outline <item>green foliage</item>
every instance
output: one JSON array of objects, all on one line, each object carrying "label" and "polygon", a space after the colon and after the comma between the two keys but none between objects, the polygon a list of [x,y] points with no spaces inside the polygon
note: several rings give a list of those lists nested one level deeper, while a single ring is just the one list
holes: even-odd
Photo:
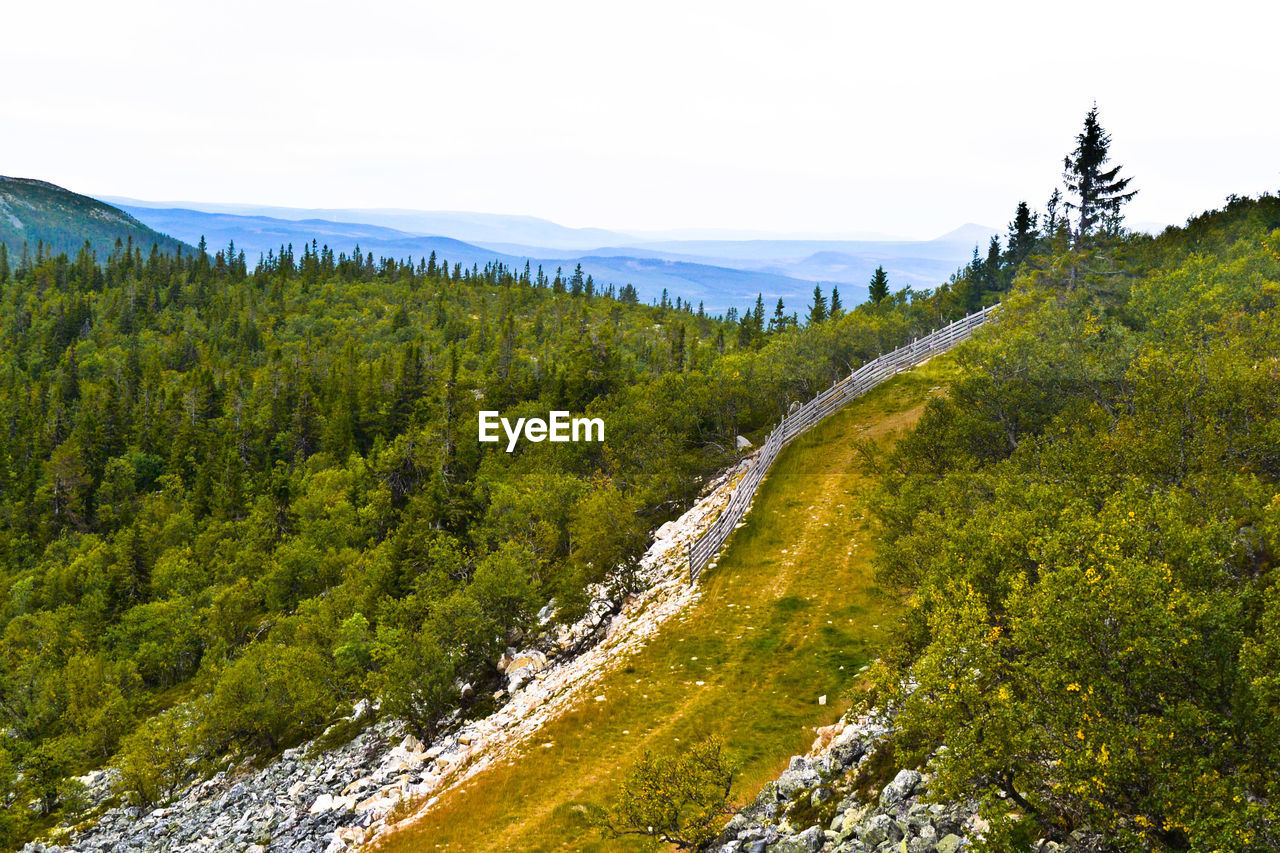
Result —
[{"label": "green foliage", "polygon": [[205,744],[232,746],[245,745],[268,752],[296,743],[304,736],[315,731],[331,717],[337,702],[332,670],[322,652],[305,646],[254,644],[223,670],[207,702],[203,704],[199,735]]},{"label": "green foliage", "polygon": [[705,850],[716,837],[733,811],[730,798],[736,766],[724,753],[724,744],[717,736],[709,736],[667,754],[656,755],[647,751],[629,771],[614,801],[606,808],[595,808],[589,812],[588,819],[606,837],[643,836],[674,845],[680,849]]},{"label": "green foliage", "polygon": [[386,631],[377,648],[382,665],[374,677],[377,691],[383,696],[387,713],[405,720],[420,738],[432,740],[443,715],[455,706],[459,692],[455,684],[456,665],[451,655],[446,652],[432,632],[425,630],[415,633],[402,631]]},{"label": "green foliage", "polygon": [[1101,834],[1118,850],[1271,849],[1279,843],[1276,721],[1276,554],[1280,552],[1280,373],[1274,312],[1280,301],[1280,232],[1268,227],[1278,200],[1266,197],[1217,212],[1160,236],[1115,239],[1085,261],[1029,260],[992,333],[981,334],[960,356],[965,372],[946,399],[932,401],[915,432],[890,456],[877,504],[880,576],[907,591],[910,603],[882,681],[891,694],[908,678],[915,690],[900,695],[898,752],[903,761],[933,760],[937,795],[957,798],[979,787],[994,829],[986,848],[1011,851],[1040,836],[1062,841],[1081,828]]},{"label": "green foliage", "polygon": [[152,717],[136,729],[121,746],[115,761],[120,774],[118,784],[119,790],[140,805],[146,806],[169,801],[192,772],[194,747],[193,736],[194,730],[193,721],[175,711]]},{"label": "green foliage", "polygon": [[[652,530],[696,497],[707,475],[735,459],[734,436],[766,429],[796,400],[806,399],[873,356],[958,316],[956,307],[924,294],[900,294],[876,312],[859,308],[805,327],[783,313],[766,328],[763,297],[732,316],[711,317],[682,300],[642,306],[633,288],[604,288],[570,271],[557,288],[544,275],[340,254],[321,246],[283,247],[251,268],[234,248],[148,254],[126,241],[95,259],[7,249],[11,268],[0,291],[0,628],[0,699],[12,737],[6,744],[16,774],[49,781],[30,797],[57,811],[60,779],[112,761],[132,767],[131,797],[157,801],[212,760],[269,754],[317,734],[364,698],[381,698],[428,735],[456,705],[461,684],[483,688],[503,647],[531,628],[531,615],[555,597],[561,619],[579,613],[593,582],[625,583]],[[480,408],[529,417],[564,408],[606,421],[605,443],[520,445],[514,453],[474,440]],[[154,721],[171,713],[182,722],[190,765],[144,778],[160,764]]]},{"label": "green foliage", "polygon": [[878,266],[875,271],[870,281],[868,293],[869,301],[877,305],[884,301],[889,295],[889,284],[887,275],[882,266]]}]

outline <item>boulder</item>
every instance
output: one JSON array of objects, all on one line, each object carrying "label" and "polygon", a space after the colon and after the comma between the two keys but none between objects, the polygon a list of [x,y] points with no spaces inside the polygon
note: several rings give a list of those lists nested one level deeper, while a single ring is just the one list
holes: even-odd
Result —
[{"label": "boulder", "polygon": [[309,810],[309,814],[316,814],[333,809],[333,796],[326,793],[319,796],[313,803]]},{"label": "boulder", "polygon": [[939,853],[956,853],[965,847],[964,839],[957,835],[953,834],[948,834],[939,840],[934,848]]},{"label": "boulder", "polygon": [[819,853],[826,839],[820,827],[812,826],[800,833],[782,839],[771,848],[770,853]]},{"label": "boulder", "polygon": [[539,625],[545,625],[551,620],[555,613],[556,607],[555,599],[551,599],[537,614],[536,618]]},{"label": "boulder", "polygon": [[850,740],[843,742],[837,742],[832,745],[829,754],[833,762],[846,769],[857,763],[865,753],[865,746],[859,741]]},{"label": "boulder", "polygon": [[783,772],[779,777],[776,783],[777,798],[781,801],[789,801],[795,799],[801,792],[816,786],[819,781],[818,774],[804,766],[804,769],[788,770]]},{"label": "boulder", "polygon": [[750,449],[753,445],[748,439],[743,436],[739,435],[736,438],[736,446],[739,451]]},{"label": "boulder", "polygon": [[864,845],[874,848],[886,842],[896,843],[904,837],[904,831],[889,815],[879,814],[874,816],[863,824],[859,833],[859,839]]},{"label": "boulder", "polygon": [[913,770],[905,769],[900,771],[890,783],[883,788],[880,797],[880,804],[882,808],[890,808],[899,804],[912,794],[920,783],[922,778],[920,772]]}]

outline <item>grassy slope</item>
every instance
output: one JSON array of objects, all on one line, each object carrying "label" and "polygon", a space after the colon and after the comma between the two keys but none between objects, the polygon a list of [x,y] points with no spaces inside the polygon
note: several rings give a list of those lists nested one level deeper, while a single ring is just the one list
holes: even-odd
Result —
[{"label": "grassy slope", "polygon": [[928,395],[948,380],[953,362],[943,357],[881,386],[797,441],[781,456],[717,567],[704,574],[705,595],[634,658],[624,661],[570,712],[545,728],[519,761],[485,772],[381,844],[382,851],[593,851],[635,849],[620,841],[604,842],[579,823],[574,803],[605,800],[630,765],[646,747],[660,752],[707,733],[720,733],[743,766],[735,796],[743,800],[783,769],[790,755],[807,751],[815,727],[830,724],[848,705],[838,697],[858,667],[876,655],[888,604],[874,588],[861,502],[867,481],[856,463],[855,441],[864,436],[884,442],[915,422]]}]

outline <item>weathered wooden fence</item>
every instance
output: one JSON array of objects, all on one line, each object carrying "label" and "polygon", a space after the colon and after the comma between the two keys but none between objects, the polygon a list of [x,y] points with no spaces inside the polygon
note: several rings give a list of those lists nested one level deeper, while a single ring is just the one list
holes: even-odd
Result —
[{"label": "weathered wooden fence", "polygon": [[715,521],[689,548],[689,570],[691,583],[713,559],[746,513],[758,487],[782,449],[794,439],[854,399],[893,375],[916,366],[936,354],[950,349],[970,336],[973,330],[984,323],[997,306],[990,306],[967,316],[891,352],[873,359],[802,406],[790,412],[772,431],[735,489],[729,502]]}]

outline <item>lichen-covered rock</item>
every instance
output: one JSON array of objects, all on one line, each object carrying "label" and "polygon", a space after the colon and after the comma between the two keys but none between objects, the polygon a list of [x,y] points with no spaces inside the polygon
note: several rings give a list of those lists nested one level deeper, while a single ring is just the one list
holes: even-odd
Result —
[{"label": "lichen-covered rock", "polygon": [[858,833],[859,840],[871,847],[875,847],[886,842],[895,843],[903,838],[905,834],[901,827],[893,818],[886,814],[877,814],[864,823]]},{"label": "lichen-covered rock", "polygon": [[788,801],[796,799],[800,793],[811,789],[817,785],[820,780],[817,773],[805,766],[803,769],[789,770],[783,772],[776,782],[776,790],[779,801]]},{"label": "lichen-covered rock", "polygon": [[818,826],[813,826],[798,834],[789,836],[780,840],[770,849],[770,853],[818,853],[822,848],[826,838]]},{"label": "lichen-covered rock", "polygon": [[965,848],[965,842],[960,836],[953,834],[948,834],[937,842],[934,849],[939,853],[955,853]]},{"label": "lichen-covered rock", "polygon": [[910,769],[902,769],[895,777],[882,791],[880,797],[880,805],[884,808],[889,808],[897,805],[909,797],[920,783],[922,778],[920,772]]},{"label": "lichen-covered rock", "polygon": [[[891,729],[891,721],[880,715],[869,715],[821,729],[808,755],[794,757],[776,782],[767,784],[755,801],[733,819],[717,841],[724,853],[743,853],[748,850],[785,853],[937,853],[938,845],[946,843],[945,853],[959,853],[969,848],[969,839],[987,828],[976,815],[976,803],[972,801],[950,805],[922,802],[928,786],[928,776],[910,768],[900,771],[868,800],[854,790],[858,770],[884,742]],[[820,816],[828,829],[813,825],[798,833],[795,821]]]}]

